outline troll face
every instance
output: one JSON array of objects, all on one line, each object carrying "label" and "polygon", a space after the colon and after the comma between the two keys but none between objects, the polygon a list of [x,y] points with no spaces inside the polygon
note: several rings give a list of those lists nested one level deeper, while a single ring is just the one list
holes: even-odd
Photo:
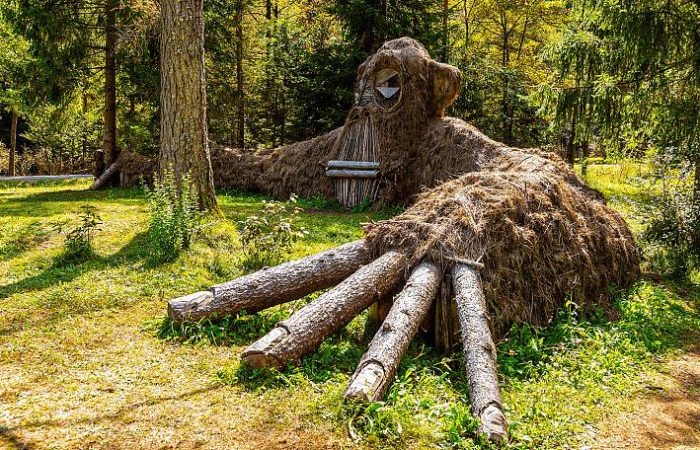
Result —
[{"label": "troll face", "polygon": [[386,43],[373,55],[368,58],[358,69],[354,103],[342,132],[337,139],[335,153],[337,159],[327,173],[337,177],[336,186],[339,201],[346,206],[352,206],[367,201],[374,201],[381,192],[392,186],[397,187],[396,181],[409,164],[414,163],[431,126],[443,117],[446,109],[458,95],[461,79],[461,72],[455,67],[432,60],[426,49],[418,42],[410,38],[404,37]]}]

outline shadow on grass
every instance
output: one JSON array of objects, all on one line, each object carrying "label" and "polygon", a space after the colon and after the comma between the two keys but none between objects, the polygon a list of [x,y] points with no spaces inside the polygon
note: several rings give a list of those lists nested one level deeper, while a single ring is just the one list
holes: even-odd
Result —
[{"label": "shadow on grass", "polygon": [[0,204],[0,215],[33,217],[48,216],[64,213],[64,208],[60,205],[54,205],[51,203],[62,203],[69,202],[71,203],[95,201],[117,201],[122,202],[129,201],[141,203],[143,200],[143,193],[138,188],[131,188],[127,189],[115,189],[95,191],[86,189],[84,190],[67,190],[43,192],[35,193]]},{"label": "shadow on grass", "polygon": [[0,427],[0,437],[13,442],[15,441],[25,446],[20,448],[33,448],[19,439],[16,433],[17,430],[42,428],[51,427],[63,427],[88,424],[97,424],[106,421],[113,421],[121,419],[126,422],[127,421],[133,422],[133,418],[128,418],[123,416],[131,416],[135,410],[146,407],[155,406],[172,401],[184,400],[198,395],[203,394],[220,389],[222,385],[218,383],[208,386],[177,394],[167,395],[132,403],[119,407],[114,412],[103,414],[96,414],[88,417],[70,420],[61,419],[41,420],[26,423],[17,427]]},{"label": "shadow on grass", "polygon": [[36,275],[25,278],[13,283],[0,287],[0,299],[6,298],[14,294],[42,290],[61,283],[69,282],[82,275],[89,272],[130,264],[147,259],[148,255],[144,250],[147,246],[146,232],[142,232],[136,235],[124,246],[117,252],[105,257],[97,255],[81,263],[69,264],[62,264],[60,257],[55,258],[52,264],[42,272]]},{"label": "shadow on grass", "polygon": [[0,230],[0,261],[7,261],[17,257],[30,250],[49,239],[51,231],[44,225],[37,221],[34,221],[17,229],[13,229],[7,226]]},{"label": "shadow on grass", "polygon": [[242,386],[248,391],[254,392],[264,389],[271,389],[292,387],[301,383],[323,383],[335,378],[340,374],[351,375],[354,371],[362,355],[366,349],[366,344],[358,340],[347,332],[341,332],[325,340],[316,351],[302,359],[301,363],[297,367],[291,363],[281,370],[253,368],[243,363],[233,367],[220,370],[218,374],[220,380],[226,384]]},{"label": "shadow on grass", "polygon": [[[124,246],[117,252],[108,256],[96,256],[84,262],[75,264],[62,264],[60,257],[56,257],[51,265],[39,274],[24,278],[16,282],[0,287],[0,301],[18,293],[26,293],[43,290],[61,284],[70,282],[79,277],[90,272],[100,271],[105,269],[144,262],[144,266],[148,266],[148,249],[146,232],[142,232],[136,235]],[[0,327],[0,336],[7,335],[24,327],[23,323],[8,321],[4,327]],[[53,310],[41,323],[48,323],[56,316],[57,312]],[[89,310],[94,311],[94,307]]]}]

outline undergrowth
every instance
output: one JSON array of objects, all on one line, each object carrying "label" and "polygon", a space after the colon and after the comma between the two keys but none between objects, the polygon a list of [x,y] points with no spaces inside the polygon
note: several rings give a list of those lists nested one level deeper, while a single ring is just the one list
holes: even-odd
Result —
[{"label": "undergrowth", "polygon": [[145,195],[150,211],[150,219],[148,227],[148,240],[150,248],[150,255],[153,262],[164,262],[174,260],[181,251],[188,248],[201,229],[201,215],[198,210],[197,194],[192,185],[189,175],[184,175],[178,186],[174,173],[170,170],[165,170],[160,181],[156,180],[151,189],[144,185]]},{"label": "undergrowth", "polygon": [[[261,209],[263,197],[238,194],[218,196],[228,220],[217,222],[172,263],[153,266],[145,263],[150,253],[146,232],[150,216],[142,190],[87,191],[88,182],[42,186],[17,187],[0,198],[0,331],[9,344],[0,347],[0,358],[9,374],[5,406],[11,415],[26,407],[26,423],[43,423],[56,410],[74,410],[80,416],[119,407],[130,413],[135,433],[166,432],[176,422],[178,432],[194,434],[201,412],[218,407],[219,417],[279,436],[314,429],[347,448],[485,448],[475,433],[460,352],[445,355],[414,341],[384,402],[361,406],[343,403],[342,394],[367,345],[366,314],[358,317],[339,333],[326,339],[317,351],[302,360],[299,366],[276,371],[254,370],[240,364],[237,356],[247,346],[313,297],[255,314],[242,314],[178,326],[162,318],[166,300],[242,275],[239,235],[234,224]],[[497,347],[503,398],[514,448],[578,448],[595,444],[598,423],[631,407],[631,400],[647,392],[664,361],[698,339],[700,290],[696,284],[643,281],[617,300],[620,319],[612,322],[601,313],[584,314],[570,303],[547,328],[516,326]],[[294,244],[290,260],[359,238],[362,223],[391,216],[391,210],[355,215],[333,209],[300,212],[299,221],[310,233]],[[107,226],[95,235],[94,246],[100,255],[81,264],[56,265],[53,260],[62,250],[62,240],[51,233],[51,223],[69,218],[79,204],[95,204]],[[643,196],[615,167],[589,166],[588,178],[602,188],[612,206],[624,211]],[[96,429],[115,436],[123,434],[123,420],[105,416]],[[69,420],[61,422],[61,429],[82,443],[85,429]],[[86,391],[86,386],[102,385],[116,382],[117,392]],[[131,407],[136,402],[157,400],[165,391],[167,403],[155,403],[148,409]],[[25,373],[49,373],[41,383],[22,381]],[[49,441],[56,426],[30,430]],[[11,430],[22,438],[30,434],[19,425]],[[213,443],[222,436],[203,433]],[[633,227],[640,228],[633,215],[628,216]],[[201,387],[212,385],[216,388],[202,393]]]},{"label": "undergrowth", "polygon": [[54,229],[60,234],[65,234],[65,238],[62,251],[57,257],[56,264],[64,264],[81,263],[93,257],[95,253],[93,243],[96,232],[100,230],[103,223],[94,206],[88,205],[81,205],[81,211],[77,216],[77,220],[68,220],[54,224]]},{"label": "undergrowth", "polygon": [[[700,328],[700,315],[672,290],[647,282],[641,282],[617,300],[621,318],[611,322],[601,310],[584,316],[574,303],[568,303],[548,328],[538,328],[527,325],[515,326],[498,346],[498,365],[511,439],[510,448],[558,448],[584,445],[595,437],[595,424],[609,412],[624,409],[627,399],[645,391],[650,373],[656,369],[660,356],[691,343]],[[315,394],[298,407],[306,409],[310,422],[322,418],[335,422],[354,440],[373,448],[400,448],[412,442],[432,443],[440,448],[489,448],[488,444],[476,435],[477,423],[471,415],[461,353],[442,354],[428,347],[413,343],[384,401],[366,405],[343,403],[342,393],[366,346],[361,330],[363,319],[356,319],[349,328],[326,340],[316,352],[303,359],[299,367],[289,366],[281,371],[253,369],[237,363],[218,372],[219,379],[225,383],[246,388],[263,397],[288,389],[310,389]],[[219,322],[220,326],[227,327],[230,342],[250,343],[273,325],[275,318],[260,319],[266,321],[259,329],[244,321],[239,329],[235,321]]]}]

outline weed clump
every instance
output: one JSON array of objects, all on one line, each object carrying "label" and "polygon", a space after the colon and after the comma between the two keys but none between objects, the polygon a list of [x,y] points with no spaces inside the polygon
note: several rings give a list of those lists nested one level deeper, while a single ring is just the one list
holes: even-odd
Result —
[{"label": "weed clump", "polygon": [[244,221],[239,221],[241,228],[242,259],[244,268],[252,270],[280,263],[285,255],[291,251],[293,243],[308,233],[306,229],[295,225],[302,208],[296,206],[297,198],[293,193],[287,202],[269,201],[263,201],[263,207],[261,213],[247,217]]},{"label": "weed clump", "polygon": [[[83,262],[93,257],[94,253],[93,241],[95,233],[100,230],[100,226],[103,222],[92,205],[82,205],[78,218],[78,223],[71,227],[68,226],[75,222],[66,221],[54,224],[54,229],[61,235],[65,230],[65,239],[62,251],[58,258],[58,262],[66,264]],[[66,232],[66,227],[70,227]]]},{"label": "weed clump", "polygon": [[144,185],[146,197],[150,211],[150,218],[148,232],[151,259],[156,262],[174,261],[182,250],[187,249],[198,234],[201,229],[201,214],[198,210],[198,202],[189,175],[183,175],[180,186],[177,185],[174,174],[171,170],[164,170],[160,181],[154,181],[152,189]]}]

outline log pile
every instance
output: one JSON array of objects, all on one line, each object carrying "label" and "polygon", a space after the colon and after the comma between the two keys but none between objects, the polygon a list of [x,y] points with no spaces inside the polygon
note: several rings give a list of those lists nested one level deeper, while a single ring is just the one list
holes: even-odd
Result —
[{"label": "log pile", "polygon": [[[215,314],[234,314],[243,310],[254,312],[296,299],[333,285],[337,285],[277,325],[264,336],[243,351],[241,359],[251,367],[281,369],[290,363],[299,365],[301,358],[317,349],[324,339],[346,325],[363,310],[396,291],[405,278],[410,262],[403,252],[389,251],[370,262],[366,242],[362,240],[269,269],[265,269],[204,291],[170,300],[167,314],[176,322],[197,320]],[[350,401],[369,402],[381,400],[394,379],[401,361],[440,290],[444,271],[436,264],[425,259],[413,269],[383,322],[360,361],[343,396]],[[481,422],[480,431],[493,443],[507,441],[506,423],[502,410],[495,363],[495,346],[489,328],[488,315],[478,272],[471,266],[457,265],[451,270],[459,313],[468,383],[473,413]]]}]

